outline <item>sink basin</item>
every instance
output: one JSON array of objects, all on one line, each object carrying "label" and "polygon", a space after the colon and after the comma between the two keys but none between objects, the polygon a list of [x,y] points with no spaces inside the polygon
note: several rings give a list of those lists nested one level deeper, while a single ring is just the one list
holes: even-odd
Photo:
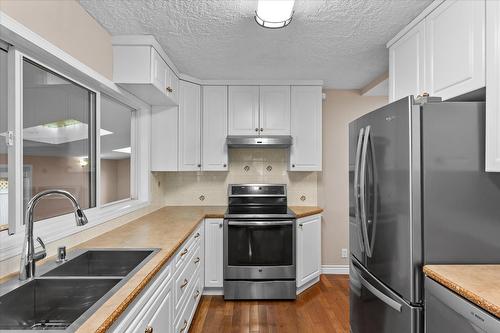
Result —
[{"label": "sink basin", "polygon": [[81,279],[77,278],[67,279],[53,279],[37,278],[19,287],[0,297],[0,329],[13,330],[64,330],[69,326],[102,297],[121,281],[117,278]]},{"label": "sink basin", "polygon": [[147,258],[150,254],[154,252],[153,250],[88,250],[82,254],[41,275],[45,277],[68,276],[126,276]]},{"label": "sink basin", "polygon": [[108,299],[132,277],[134,272],[140,269],[159,249],[80,249],[69,254],[69,260],[64,263],[49,262],[39,267],[40,277],[26,281],[21,281],[14,279],[0,285],[0,332],[8,331],[21,332],[28,330],[33,330],[47,332],[74,332]]}]

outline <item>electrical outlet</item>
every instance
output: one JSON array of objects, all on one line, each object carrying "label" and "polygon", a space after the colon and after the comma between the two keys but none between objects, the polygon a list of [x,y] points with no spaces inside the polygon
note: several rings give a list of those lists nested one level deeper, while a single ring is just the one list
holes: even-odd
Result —
[{"label": "electrical outlet", "polygon": [[348,250],[346,248],[342,248],[341,251],[341,257],[343,258],[347,258],[348,254]]}]

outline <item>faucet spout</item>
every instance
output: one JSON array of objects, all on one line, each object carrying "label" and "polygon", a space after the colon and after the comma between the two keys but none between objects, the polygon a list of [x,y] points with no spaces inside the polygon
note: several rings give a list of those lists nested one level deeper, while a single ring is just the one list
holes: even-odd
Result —
[{"label": "faucet spout", "polygon": [[35,253],[34,248],[33,227],[34,221],[33,212],[41,198],[46,196],[57,195],[65,197],[70,200],[73,206],[75,221],[77,226],[82,226],[88,223],[88,220],[86,216],[73,195],[67,191],[61,190],[46,190],[48,191],[43,191],[37,194],[29,201],[27,205],[24,219],[25,225],[25,235],[23,247],[23,251],[21,257],[19,280],[26,280],[35,276],[36,261],[42,259],[46,256],[45,247],[40,239],[37,240],[42,244],[43,250]]}]

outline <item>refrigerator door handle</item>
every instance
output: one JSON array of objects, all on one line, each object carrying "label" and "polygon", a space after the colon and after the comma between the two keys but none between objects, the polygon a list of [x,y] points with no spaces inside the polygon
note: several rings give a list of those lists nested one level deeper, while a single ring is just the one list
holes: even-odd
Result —
[{"label": "refrigerator door handle", "polygon": [[365,250],[368,257],[372,258],[372,253],[371,248],[369,242],[367,226],[366,197],[366,166],[368,142],[370,135],[370,126],[366,126],[362,149],[361,159],[360,182],[360,191],[361,213],[361,225],[362,233],[365,245]]},{"label": "refrigerator door handle", "polygon": [[371,236],[368,240],[368,235],[367,233],[368,245],[370,248],[370,253],[373,254],[375,241],[378,210],[378,181],[376,164],[375,153],[375,148],[373,138],[370,132],[369,138],[371,155],[371,164],[373,179],[373,217],[371,233]]},{"label": "refrigerator door handle", "polygon": [[386,295],[380,291],[372,285],[360,274],[359,273],[359,278],[363,286],[380,300],[393,309],[399,312],[403,311],[402,310],[402,305]]},{"label": "refrigerator door handle", "polygon": [[359,205],[360,197],[360,193],[359,174],[361,153],[364,133],[364,128],[361,128],[358,135],[357,146],[356,151],[355,162],[354,185],[355,212],[356,227],[358,228],[358,240],[361,251],[364,252],[364,248],[361,222],[360,217],[360,203]]}]

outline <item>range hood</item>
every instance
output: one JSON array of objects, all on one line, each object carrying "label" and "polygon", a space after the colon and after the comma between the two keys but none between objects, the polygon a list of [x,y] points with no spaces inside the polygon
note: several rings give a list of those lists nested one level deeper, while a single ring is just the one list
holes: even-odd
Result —
[{"label": "range hood", "polygon": [[229,148],[253,148],[257,147],[264,148],[289,148],[292,143],[292,137],[290,136],[278,135],[280,136],[227,136],[226,141]]}]

